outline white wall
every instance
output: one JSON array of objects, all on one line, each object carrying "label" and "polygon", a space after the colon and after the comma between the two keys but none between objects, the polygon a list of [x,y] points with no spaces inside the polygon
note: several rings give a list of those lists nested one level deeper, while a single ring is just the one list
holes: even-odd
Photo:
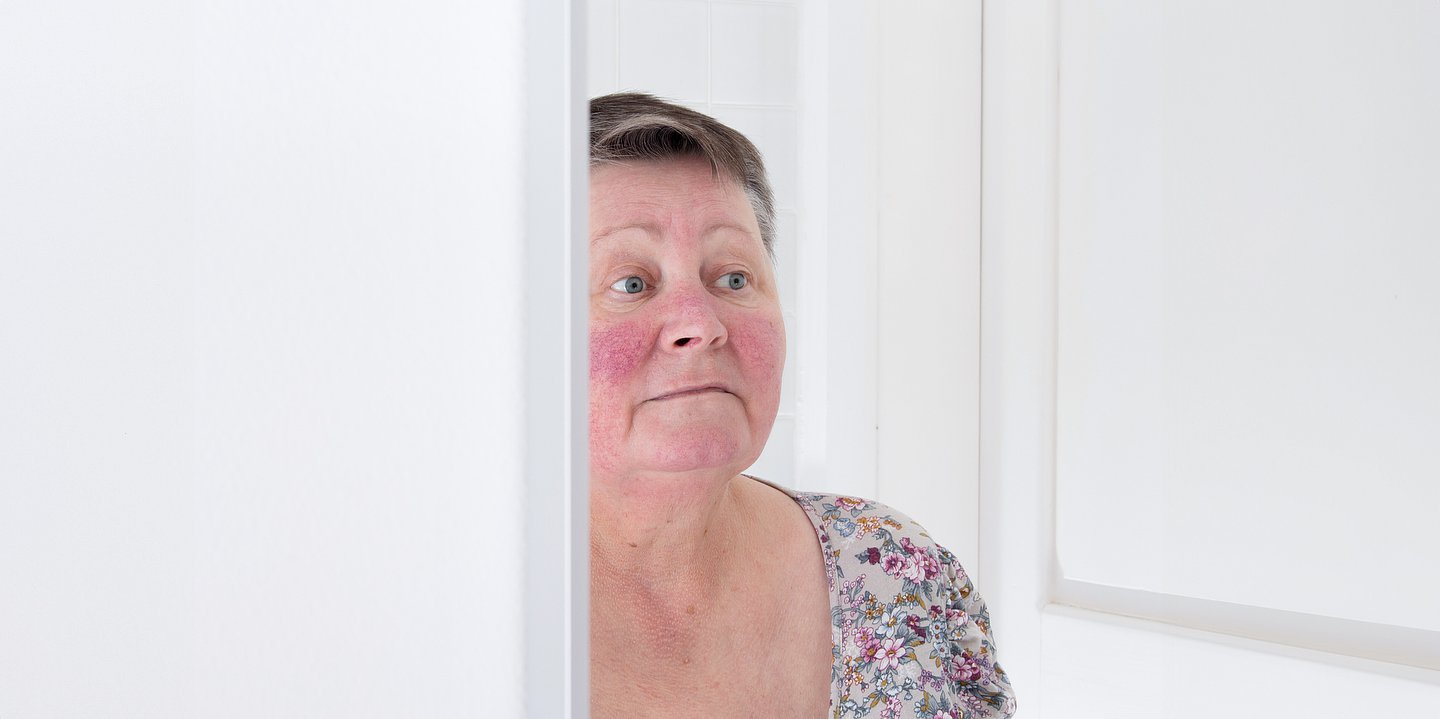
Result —
[{"label": "white wall", "polygon": [[[1185,3],[1158,4],[1143,11],[1099,2],[1064,5],[1061,101],[1057,523],[1064,576],[1096,583],[1439,631],[1440,578],[1411,571],[1440,555],[1440,530],[1430,518],[1440,503],[1440,378],[1440,290],[1427,268],[1440,267],[1440,250],[1433,241],[1440,226],[1440,140],[1432,130],[1440,123],[1440,54],[1430,41],[1440,29],[1440,5],[1380,3],[1358,13],[1350,3],[1307,3],[1297,16],[1287,3],[1249,4],[1244,31],[1232,27],[1224,11]],[[1363,604],[1334,589],[1337,580],[1367,588]],[[1223,37],[1225,53],[1209,51]],[[1135,535],[1156,539],[1136,547]]]},{"label": "white wall", "polygon": [[878,184],[876,297],[877,309],[877,496],[915,515],[952,550],[978,580],[979,431],[981,58],[981,5],[980,1],[915,0],[878,4],[877,179]]},{"label": "white wall", "polygon": [[526,440],[567,447],[565,432],[537,437],[523,401],[528,321],[568,327],[566,314],[537,315],[525,296],[527,169],[524,146],[526,89],[558,81],[527,74],[522,62],[526,3],[341,6],[322,3],[10,3],[0,30],[0,307],[0,669],[0,714],[7,717],[518,716],[524,703],[520,656],[547,651],[564,686],[563,646],[527,646],[516,589],[537,559],[563,577],[566,555],[532,556],[518,540],[525,527]]},{"label": "white wall", "polygon": [[780,413],[769,446],[752,471],[786,485],[878,498],[914,515],[970,566],[976,562],[979,270],[979,2],[915,2],[879,4],[860,0],[592,0],[589,4],[589,84],[592,95],[627,89],[653,92],[712,114],[747,134],[763,152],[775,183],[780,221],[777,260],[790,343]]},{"label": "white wall", "polygon": [[1435,125],[1440,116],[1431,43],[1440,16],[1423,3],[1060,3],[1036,1],[987,8],[985,23],[985,231],[982,437],[983,559],[1001,645],[1027,715],[1069,717],[1434,715],[1440,708],[1431,608],[1439,590],[1429,567],[1440,544],[1433,528],[1436,412],[1434,290],[1421,268],[1434,265]]}]

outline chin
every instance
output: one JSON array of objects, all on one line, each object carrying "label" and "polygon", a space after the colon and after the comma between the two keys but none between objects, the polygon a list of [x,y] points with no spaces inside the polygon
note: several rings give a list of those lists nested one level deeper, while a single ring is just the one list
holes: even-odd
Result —
[{"label": "chin", "polygon": [[662,441],[649,443],[644,452],[644,464],[657,471],[670,472],[685,472],[724,469],[737,473],[752,464],[759,451],[751,451],[749,437],[738,437],[735,433],[714,428],[698,428],[690,430],[677,430],[665,436]]}]

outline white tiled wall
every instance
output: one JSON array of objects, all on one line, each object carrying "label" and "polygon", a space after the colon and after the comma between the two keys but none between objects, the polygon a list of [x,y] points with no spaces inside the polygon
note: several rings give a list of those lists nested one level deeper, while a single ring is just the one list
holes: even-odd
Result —
[{"label": "white tiled wall", "polygon": [[711,67],[710,92],[712,101],[740,104],[788,105],[794,103],[796,92],[796,41],[798,37],[796,10],[792,5],[712,2],[710,10],[710,57]]},{"label": "white tiled wall", "polygon": [[795,305],[798,255],[796,244],[797,200],[799,194],[797,86],[798,78],[797,40],[799,36],[797,0],[589,0],[588,5],[588,82],[591,96],[624,90],[645,91],[710,114],[748,136],[763,154],[777,198],[776,260],[789,345],[780,409],[767,449],[751,471],[781,484],[793,485],[795,472],[797,321]]}]

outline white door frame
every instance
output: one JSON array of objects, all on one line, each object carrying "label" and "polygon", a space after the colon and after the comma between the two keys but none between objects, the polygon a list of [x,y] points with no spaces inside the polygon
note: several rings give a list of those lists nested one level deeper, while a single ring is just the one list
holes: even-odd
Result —
[{"label": "white door frame", "polygon": [[588,717],[588,299],[583,289],[588,283],[586,212],[588,205],[588,114],[584,76],[585,15],[582,0],[532,0],[526,3],[525,111],[526,115],[525,311],[526,405],[524,584],[521,605],[525,624],[524,693],[527,717]]}]

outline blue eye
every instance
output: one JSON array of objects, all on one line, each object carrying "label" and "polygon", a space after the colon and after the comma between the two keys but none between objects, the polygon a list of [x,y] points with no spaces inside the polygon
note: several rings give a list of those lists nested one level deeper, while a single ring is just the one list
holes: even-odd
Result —
[{"label": "blue eye", "polygon": [[732,290],[738,290],[747,286],[748,282],[747,276],[739,272],[732,272],[724,275],[717,281],[716,286],[725,287]]},{"label": "blue eye", "polygon": [[636,294],[642,292],[646,289],[646,283],[643,278],[636,276],[630,276],[622,279],[611,285],[612,289],[629,294]]}]

